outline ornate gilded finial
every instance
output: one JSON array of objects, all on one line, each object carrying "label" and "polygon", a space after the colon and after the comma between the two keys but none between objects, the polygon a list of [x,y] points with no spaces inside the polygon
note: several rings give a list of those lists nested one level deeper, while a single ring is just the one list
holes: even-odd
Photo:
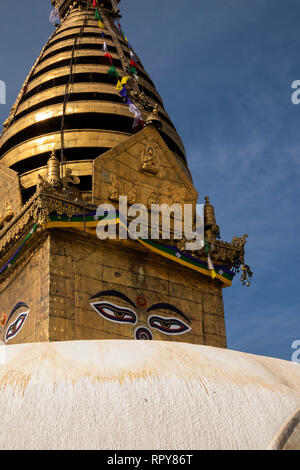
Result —
[{"label": "ornate gilded finial", "polygon": [[65,175],[62,179],[61,177],[62,191],[70,197],[76,200],[78,200],[82,198],[80,191],[76,186],[80,184],[80,179],[79,177],[72,174],[72,170],[70,168],[66,168],[65,173]]},{"label": "ornate gilded finial", "polygon": [[204,226],[206,239],[211,240],[215,240],[220,237],[220,231],[219,227],[216,222],[214,207],[210,204],[210,200],[208,196],[205,197],[204,216]]},{"label": "ornate gilded finial", "polygon": [[162,128],[162,123],[159,117],[158,106],[157,104],[156,104],[152,111],[148,116],[146,120],[145,125],[148,126],[152,125],[157,128],[157,129]]},{"label": "ornate gilded finial", "polygon": [[72,170],[69,168],[67,168],[65,172],[65,177],[64,177],[61,179],[63,187],[65,188],[69,188],[69,185],[79,185],[80,183],[80,179],[79,177],[72,174]]},{"label": "ornate gilded finial", "polygon": [[14,213],[11,206],[9,202],[6,203],[6,207],[5,214],[3,220],[4,222],[8,222],[14,217]]},{"label": "ornate gilded finial", "polygon": [[210,204],[210,200],[208,196],[206,196],[205,199],[204,215],[205,217],[205,226],[211,226],[216,225],[216,220],[215,216],[214,207]]},{"label": "ornate gilded finial", "polygon": [[242,248],[244,247],[247,241],[246,239],[248,238],[248,234],[247,234],[240,237],[235,236],[234,238],[233,238],[231,243],[235,246]]},{"label": "ornate gilded finial", "polygon": [[47,163],[47,181],[54,187],[61,187],[60,168],[60,163],[55,154],[55,151],[53,150],[49,159]]}]

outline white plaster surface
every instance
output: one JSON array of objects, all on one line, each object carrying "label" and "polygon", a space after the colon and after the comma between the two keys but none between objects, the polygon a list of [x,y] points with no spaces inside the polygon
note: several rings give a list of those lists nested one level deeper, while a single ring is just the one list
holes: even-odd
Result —
[{"label": "white plaster surface", "polygon": [[286,420],[300,405],[300,364],[210,347],[168,342],[107,340],[46,343],[0,346],[0,449],[154,449],[266,449],[274,436]]}]

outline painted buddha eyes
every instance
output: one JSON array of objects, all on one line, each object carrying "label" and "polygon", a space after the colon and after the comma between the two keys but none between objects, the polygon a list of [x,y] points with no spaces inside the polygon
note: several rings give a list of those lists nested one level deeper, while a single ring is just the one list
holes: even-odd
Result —
[{"label": "painted buddha eyes", "polygon": [[26,320],[28,313],[23,313],[19,315],[15,322],[12,323],[9,327],[7,331],[5,336],[5,340],[6,342],[8,341],[18,334]]},{"label": "painted buddha eyes", "polygon": [[[118,291],[112,290],[107,290],[99,293],[89,299],[95,301],[90,304],[97,313],[107,320],[118,323],[136,325],[138,322],[138,316],[136,312],[137,306],[126,295]],[[185,322],[174,317],[167,317],[152,313],[148,318],[148,324],[149,328],[142,325],[138,325],[134,332],[135,339],[140,340],[152,340],[153,336],[151,330],[152,329],[167,335],[180,335],[191,331],[191,327]],[[157,303],[147,309],[147,313],[153,312],[159,310],[175,313],[183,318],[190,324],[190,320],[176,307],[167,303]],[[135,309],[127,307],[121,306],[106,300],[95,300],[104,297],[112,297],[120,299]],[[147,301],[143,296],[139,296],[136,301],[140,308],[145,308],[147,305]]]},{"label": "painted buddha eyes", "polygon": [[105,301],[101,301],[99,302],[91,303],[91,305],[95,310],[99,314],[106,319],[119,323],[129,323],[135,325],[137,321],[137,316],[135,312],[131,309],[122,307]]},{"label": "painted buddha eyes", "polygon": [[182,321],[174,318],[166,318],[153,315],[148,319],[149,326],[165,334],[170,335],[177,335],[186,333],[192,329]]},{"label": "painted buddha eyes", "polygon": [[7,323],[8,323],[10,319],[18,310],[23,309],[27,309],[26,311],[22,311],[18,316],[15,321],[10,324],[5,334],[5,341],[7,342],[13,338],[19,333],[25,322],[29,313],[29,307],[25,303],[21,302],[17,304],[16,304],[12,310],[8,318]]}]

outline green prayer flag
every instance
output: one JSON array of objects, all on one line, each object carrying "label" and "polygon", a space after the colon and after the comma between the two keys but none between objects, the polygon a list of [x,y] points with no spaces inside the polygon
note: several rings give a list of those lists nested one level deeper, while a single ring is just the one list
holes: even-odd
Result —
[{"label": "green prayer flag", "polygon": [[113,66],[111,66],[108,71],[107,74],[112,76],[119,77],[118,73],[115,67]]},{"label": "green prayer flag", "polygon": [[128,67],[127,70],[128,73],[135,75],[137,74],[137,71],[135,67]]},{"label": "green prayer flag", "polygon": [[95,20],[101,21],[102,22],[103,20],[100,13],[98,9],[96,7],[95,12]]},{"label": "green prayer flag", "polygon": [[211,244],[205,241],[204,244],[205,242],[205,253],[208,254],[211,250]]}]

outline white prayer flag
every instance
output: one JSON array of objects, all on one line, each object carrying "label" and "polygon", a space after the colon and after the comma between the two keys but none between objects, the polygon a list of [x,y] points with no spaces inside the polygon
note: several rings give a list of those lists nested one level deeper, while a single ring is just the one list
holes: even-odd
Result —
[{"label": "white prayer flag", "polygon": [[215,269],[210,256],[209,253],[207,257],[208,263],[208,268],[209,270],[213,270]]},{"label": "white prayer flag", "polygon": [[139,109],[132,103],[129,106],[129,111],[135,115],[135,118],[141,118],[141,113]]},{"label": "white prayer flag", "polygon": [[60,21],[60,17],[59,10],[60,9],[56,8],[55,9],[51,11],[49,21],[54,24],[55,23],[59,23]]}]

